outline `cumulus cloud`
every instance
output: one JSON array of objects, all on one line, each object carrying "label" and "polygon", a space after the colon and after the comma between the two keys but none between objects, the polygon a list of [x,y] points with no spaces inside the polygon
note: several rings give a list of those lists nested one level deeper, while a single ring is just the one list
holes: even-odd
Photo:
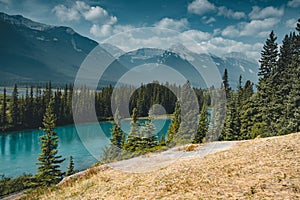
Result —
[{"label": "cumulus cloud", "polygon": [[103,8],[99,6],[91,6],[88,4],[82,1],[76,1],[72,6],[68,7],[64,5],[60,4],[54,7],[52,11],[53,11],[60,21],[77,21],[81,19],[82,18],[88,21],[92,22],[93,26],[90,29],[90,33],[95,36],[98,37],[105,37],[111,34],[113,28],[112,25],[116,24],[118,20],[116,16],[111,15]]},{"label": "cumulus cloud", "polygon": [[238,12],[238,11],[236,12],[223,6],[222,6],[218,8],[218,14],[219,16],[223,16],[229,18],[236,19],[238,20],[246,17],[246,14],[243,12]]},{"label": "cumulus cloud", "polygon": [[246,15],[244,12],[234,11],[224,6],[217,7],[212,3],[206,0],[194,0],[193,2],[188,5],[188,12],[195,14],[202,15],[212,12],[217,11],[217,15],[219,16],[223,16],[227,18],[236,19],[241,19],[246,17]]},{"label": "cumulus cloud", "polygon": [[295,8],[300,7],[300,0],[292,0],[287,2],[289,3],[287,5],[290,7]]},{"label": "cumulus cloud", "polygon": [[183,36],[188,37],[196,41],[196,42],[200,42],[209,40],[211,37],[211,35],[209,33],[200,31],[198,30],[190,30],[186,31],[180,34]]},{"label": "cumulus cloud", "polygon": [[163,18],[163,19],[156,23],[155,24],[156,27],[160,28],[164,28],[180,31],[187,29],[189,24],[186,18],[180,19],[181,20],[176,20],[169,18]]},{"label": "cumulus cloud", "polygon": [[78,20],[82,17],[86,20],[90,21],[94,23],[102,23],[113,24],[117,22],[117,18],[114,16],[110,16],[108,12],[106,10],[99,6],[91,6],[86,3],[82,1],[76,1],[71,7],[67,7],[64,5],[60,4],[54,7],[53,11],[58,18],[62,21],[71,21]]},{"label": "cumulus cloud", "polygon": [[222,36],[229,37],[235,37],[239,35],[240,33],[240,31],[235,28],[235,27],[231,25],[231,26],[226,27],[222,32],[221,31]]},{"label": "cumulus cloud", "polygon": [[290,19],[286,21],[286,25],[289,29],[290,28],[294,29],[296,27],[297,23],[297,19],[293,18]]},{"label": "cumulus cloud", "polygon": [[65,21],[72,21],[79,20],[81,17],[81,15],[77,9],[71,8],[67,8],[66,6],[62,5],[58,5],[53,8],[53,11],[60,21],[64,22]]},{"label": "cumulus cloud", "polygon": [[197,15],[202,15],[210,12],[215,10],[216,8],[216,6],[208,1],[206,0],[196,0],[194,1],[188,5],[188,10],[190,13],[199,14]]},{"label": "cumulus cloud", "polygon": [[240,33],[241,36],[251,36],[259,34],[258,35],[259,37],[263,37],[267,36],[270,31],[275,25],[279,23],[280,20],[275,18],[266,18],[268,19],[260,20],[253,20],[249,23],[242,24],[243,26],[243,27]]},{"label": "cumulus cloud", "polygon": [[236,25],[237,26],[232,26],[232,25],[227,27],[221,32],[222,36],[231,38],[245,36],[264,37],[266,37],[270,32],[274,26],[280,22],[280,20],[276,18],[266,18],[268,19],[260,20],[253,20],[249,22],[242,22]]},{"label": "cumulus cloud", "polygon": [[274,18],[280,18],[284,13],[284,9],[283,7],[279,8],[275,8],[272,6],[271,6],[264,8],[263,9],[257,6],[253,6],[252,9],[252,10],[249,14],[250,19],[257,19]]}]

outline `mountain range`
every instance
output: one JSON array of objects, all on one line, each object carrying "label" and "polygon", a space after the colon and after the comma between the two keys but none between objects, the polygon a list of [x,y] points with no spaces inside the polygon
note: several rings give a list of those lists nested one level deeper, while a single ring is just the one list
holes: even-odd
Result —
[{"label": "mountain range", "polygon": [[[88,54],[99,44],[95,41],[76,33],[72,28],[61,26],[53,26],[35,22],[20,15],[8,15],[4,13],[0,13],[0,73],[1,79],[0,84],[5,85],[10,85],[13,83],[37,83],[51,81],[59,84],[72,83],[80,66]],[[190,51],[180,44],[175,45],[167,49],[144,48],[129,52],[124,52],[120,49],[110,44],[100,44],[100,47],[119,57],[108,67],[102,79],[101,85],[116,83],[122,76],[122,75],[137,66],[145,65],[144,69],[148,70],[146,76],[156,77],[152,80],[163,80],[166,74],[161,72],[156,73],[156,66],[162,65],[166,65],[171,67],[187,78],[196,86],[206,87],[204,81],[195,68],[191,63],[197,62],[198,68],[205,68],[212,67],[207,64],[208,60],[215,65],[222,75],[226,67],[229,74],[229,81],[234,88],[236,86],[240,75],[242,75],[244,80],[250,80],[255,83],[257,82],[257,75],[258,63],[248,58],[241,53],[233,53],[227,54],[221,57],[210,54],[199,54]],[[136,74],[143,75],[136,70]]]}]

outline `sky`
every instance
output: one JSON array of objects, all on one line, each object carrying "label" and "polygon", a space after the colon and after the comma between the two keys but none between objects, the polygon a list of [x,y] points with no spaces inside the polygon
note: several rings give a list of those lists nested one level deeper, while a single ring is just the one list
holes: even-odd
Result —
[{"label": "sky", "polygon": [[68,26],[72,28],[80,34],[95,40],[100,43],[114,34],[130,30],[135,28],[148,27],[165,28],[174,30],[183,35],[190,37],[202,46],[209,52],[219,55],[232,52],[243,52],[250,58],[258,59],[263,45],[271,30],[274,30],[278,38],[278,43],[280,44],[285,34],[294,30],[298,18],[300,18],[300,0],[291,0],[287,1],[277,0],[255,0],[243,1],[237,0],[233,1],[209,0],[101,0],[82,0],[78,1],[68,0],[54,0],[50,1],[38,0],[0,0],[0,11],[10,14],[20,14],[35,21],[53,25]]}]

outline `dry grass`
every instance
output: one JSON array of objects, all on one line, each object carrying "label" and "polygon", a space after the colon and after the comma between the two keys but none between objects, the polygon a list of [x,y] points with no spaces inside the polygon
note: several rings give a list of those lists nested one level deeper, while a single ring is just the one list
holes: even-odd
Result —
[{"label": "dry grass", "polygon": [[49,199],[286,199],[300,199],[300,133],[280,137],[257,139],[240,144],[231,149],[209,155],[203,158],[196,158],[182,159],[168,167],[154,172],[134,174],[108,169],[92,173],[88,178],[81,178],[76,181],[70,182],[61,186],[51,192],[46,191],[38,197],[33,194],[29,195],[28,198]]}]

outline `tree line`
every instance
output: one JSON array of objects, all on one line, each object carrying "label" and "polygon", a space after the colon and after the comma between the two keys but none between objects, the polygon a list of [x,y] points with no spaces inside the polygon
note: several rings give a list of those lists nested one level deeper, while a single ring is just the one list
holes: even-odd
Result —
[{"label": "tree line", "polygon": [[[57,118],[57,126],[74,123],[73,118],[72,101],[74,86],[72,85],[67,85],[63,88],[52,89],[51,81],[46,84],[44,89],[37,87],[27,87],[24,95],[19,95],[18,88],[15,84],[11,95],[8,95],[5,87],[3,90],[0,101],[0,129],[2,132],[37,128],[42,125],[42,119],[45,113],[48,104],[53,97],[54,111]],[[174,112],[175,104],[177,98],[174,92],[180,93],[181,87],[174,84],[172,85],[167,83],[163,85],[156,82],[151,83],[153,84],[142,85],[136,91],[136,88],[132,86],[121,86],[117,88],[112,87],[111,85],[103,88],[99,91],[93,93],[87,88],[83,86],[80,90],[81,95],[94,95],[91,97],[95,98],[95,109],[98,121],[112,119],[113,113],[111,106],[112,101],[116,105],[129,105],[129,111],[131,116],[133,108],[137,108],[137,115],[140,117],[144,117],[148,115],[148,112],[151,106],[155,104],[161,104],[165,109],[167,114],[170,114]],[[85,113],[89,106],[86,102],[79,101],[75,101],[76,112],[81,113]],[[204,92],[206,91],[199,89],[195,89],[195,92],[199,100],[199,105],[203,104],[203,99],[210,99],[209,95]],[[124,107],[120,107],[119,110],[121,116],[125,116]],[[122,102],[127,98],[129,102]],[[114,89],[116,92],[117,95],[113,95]],[[75,95],[80,92],[75,91]]]}]

